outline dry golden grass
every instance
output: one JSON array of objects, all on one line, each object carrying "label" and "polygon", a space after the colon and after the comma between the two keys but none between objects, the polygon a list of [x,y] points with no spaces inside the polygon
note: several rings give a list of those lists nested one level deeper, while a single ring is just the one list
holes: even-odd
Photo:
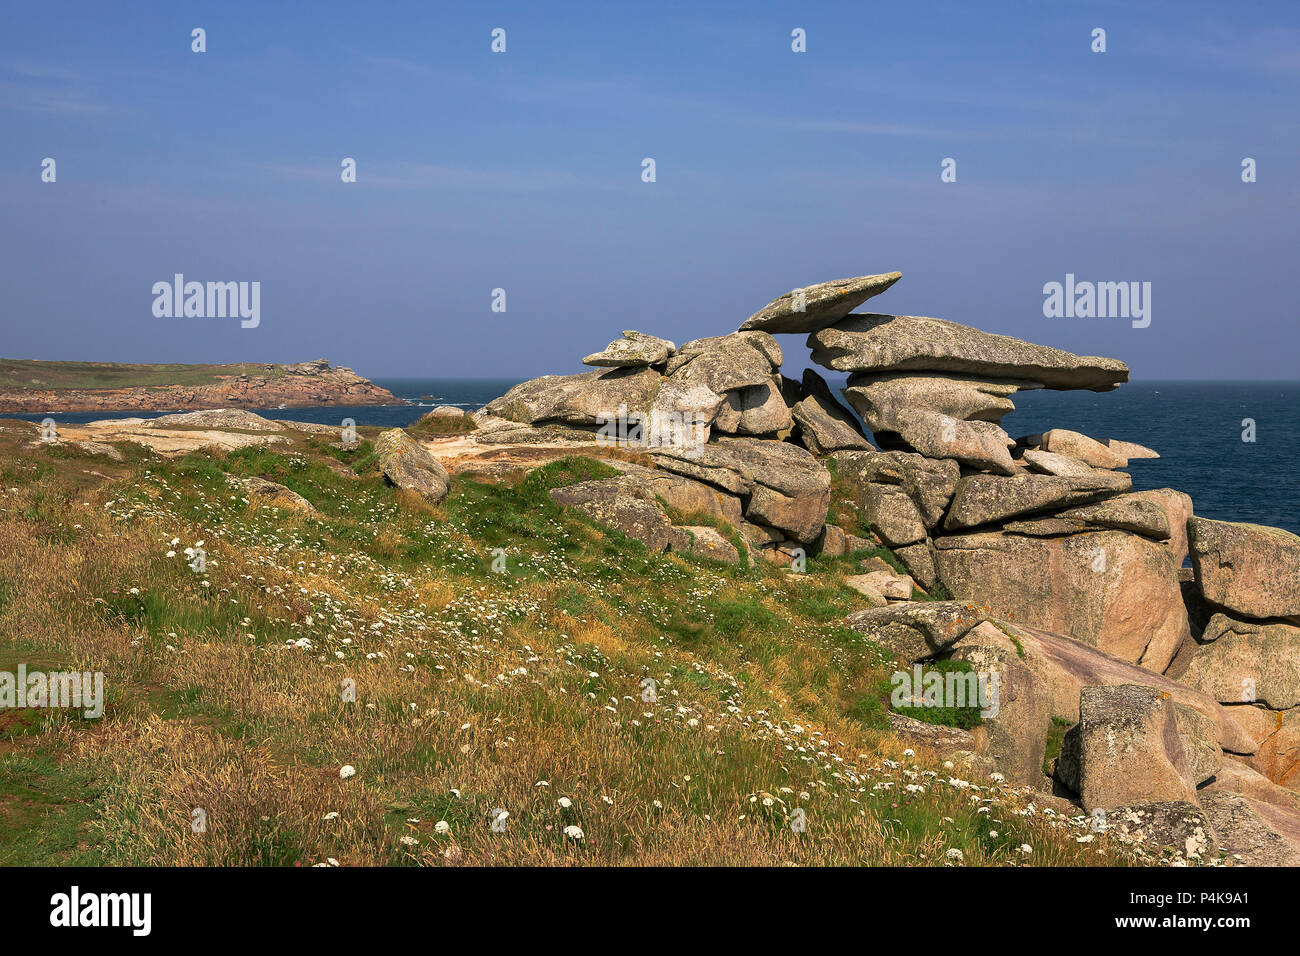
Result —
[{"label": "dry golden grass", "polygon": [[[518,480],[498,488],[458,482],[441,508],[414,507],[380,485],[272,456],[222,459],[222,468],[279,467],[321,513],[291,520],[222,500],[216,462],[202,457],[176,465],[144,460],[127,478],[89,488],[76,475],[85,461],[52,457],[33,475],[22,462],[40,454],[0,443],[0,659],[105,672],[110,707],[99,721],[51,710],[0,747],[0,861],[163,865],[630,865],[944,865],[955,848],[967,864],[1113,864],[1129,857],[1106,836],[1080,844],[1085,831],[992,781],[955,779],[930,755],[905,756],[902,743],[849,715],[852,703],[873,688],[884,665],[878,650],[837,631],[822,603],[841,599],[833,567],[812,581],[792,581],[772,569],[735,570],[648,554],[557,511],[516,498]],[[15,784],[35,766],[67,794],[62,829]],[[210,559],[205,575],[190,571],[179,551],[203,539]],[[511,556],[508,575],[487,570],[498,545]],[[509,811],[505,833],[488,825],[496,808]],[[645,677],[656,680],[657,702],[641,698]],[[807,816],[804,833],[792,827],[797,808]]]}]

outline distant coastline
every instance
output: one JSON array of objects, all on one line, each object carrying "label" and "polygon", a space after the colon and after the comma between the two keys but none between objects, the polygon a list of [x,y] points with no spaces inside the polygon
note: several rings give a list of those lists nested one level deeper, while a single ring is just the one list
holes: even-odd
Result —
[{"label": "distant coastline", "polygon": [[281,408],[399,404],[399,400],[390,392],[344,367],[332,367],[326,359],[293,364],[255,363],[229,364],[131,364],[0,359],[0,413],[50,414],[88,412],[191,411],[218,408]]}]

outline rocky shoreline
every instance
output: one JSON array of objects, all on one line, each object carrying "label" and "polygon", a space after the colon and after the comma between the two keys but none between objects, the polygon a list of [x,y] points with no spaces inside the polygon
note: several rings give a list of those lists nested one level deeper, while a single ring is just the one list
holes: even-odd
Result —
[{"label": "rocky shoreline", "polygon": [[230,372],[222,373],[223,366],[212,366],[214,382],[194,385],[167,384],[113,388],[43,388],[38,384],[21,388],[0,388],[0,413],[54,414],[79,412],[156,411],[191,411],[227,408],[265,408],[331,405],[351,406],[401,404],[395,396],[345,367],[332,367],[326,358],[308,362],[284,365],[266,364],[260,367],[264,374],[249,373],[246,366],[229,366]]}]

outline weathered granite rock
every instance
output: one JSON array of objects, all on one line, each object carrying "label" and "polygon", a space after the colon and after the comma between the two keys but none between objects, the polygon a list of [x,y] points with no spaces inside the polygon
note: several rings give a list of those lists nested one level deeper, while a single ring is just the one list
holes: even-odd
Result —
[{"label": "weathered granite rock", "polygon": [[1094,527],[1128,531],[1159,541],[1167,541],[1171,535],[1170,521],[1166,510],[1154,501],[1135,495],[1127,494],[1118,496],[1093,504],[1072,508],[1060,513],[1059,518],[1080,520]]},{"label": "weathered granite rock", "polygon": [[1183,682],[1199,689],[1225,703],[1257,702],[1275,711],[1300,706],[1300,627],[1286,623],[1247,622],[1236,620],[1224,614],[1216,614],[1208,624],[1199,647],[1182,677]]},{"label": "weathered granite rock", "polygon": [[583,364],[602,367],[645,367],[664,363],[676,350],[675,344],[670,341],[652,336],[633,330],[624,330],[622,338],[612,342],[601,352],[586,356],[583,360]]},{"label": "weathered granite rock", "polygon": [[1281,529],[1252,524],[1215,521],[1193,516],[1188,522],[1189,549],[1198,587],[1208,601],[1239,614],[1257,618],[1300,616],[1300,537]]},{"label": "weathered granite rock", "polygon": [[826,524],[823,529],[821,536],[815,546],[816,553],[827,558],[842,556],[848,552],[848,543],[846,533],[836,525]]},{"label": "weathered granite rock", "polygon": [[1242,795],[1256,801],[1300,811],[1300,793],[1279,785],[1241,758],[1231,755],[1226,755],[1215,777],[1204,789],[1209,790],[1221,790]]},{"label": "weathered granite rock", "polygon": [[1124,468],[1127,464],[1127,459],[1115,453],[1106,445],[1078,432],[1065,429],[1051,429],[1041,436],[1040,448],[1045,451],[1074,458],[1095,468],[1111,469]]},{"label": "weathered granite rock", "polygon": [[[428,413],[422,417],[421,421],[428,419],[448,419],[465,417],[467,413],[464,409],[456,406],[442,405],[434,408]],[[336,431],[336,429],[331,429],[331,431]]]},{"label": "weathered granite rock", "polygon": [[1193,513],[1193,501],[1189,495],[1171,488],[1162,488],[1153,490],[1133,492],[1123,497],[1155,504],[1165,512],[1171,535],[1166,543],[1174,557],[1175,565],[1181,568],[1188,555],[1187,532],[1187,524]]},{"label": "weathered granite rock", "polygon": [[1114,831],[1127,840],[1144,845],[1150,851],[1158,851],[1167,847],[1174,851],[1175,857],[1193,861],[1207,860],[1214,857],[1218,846],[1218,836],[1206,811],[1194,803],[1184,800],[1172,800],[1136,804],[1112,809],[1105,814],[1105,828]]},{"label": "weathered granite rock", "polygon": [[1216,776],[1223,762],[1223,753],[1218,743],[1218,728],[1210,718],[1199,711],[1184,704],[1174,702],[1178,733],[1190,770],[1189,780],[1197,787]]},{"label": "weathered granite rock", "polygon": [[892,547],[910,545],[926,538],[926,529],[919,511],[910,496],[903,491],[900,486],[872,483],[861,487],[858,502],[861,513],[881,539]]},{"label": "weathered granite rock", "polygon": [[1014,409],[1010,396],[1023,389],[1041,389],[1037,383],[1024,381],[935,375],[927,373],[892,373],[872,375],[858,373],[849,376],[847,393],[856,397],[855,407],[876,409],[876,417],[888,419],[897,414],[897,409],[912,407],[924,408],[959,420],[997,422]]},{"label": "weathered granite rock", "polygon": [[1058,779],[1079,796],[1085,811],[1100,807],[1107,810],[1141,802],[1196,801],[1195,781],[1178,732],[1176,712],[1169,696],[1149,686],[1133,685],[1087,686],[1082,689],[1078,723],[1067,732],[1062,743],[1062,755],[1057,766]]},{"label": "weathered granite rock", "polygon": [[740,551],[717,530],[710,526],[684,526],[679,529],[689,534],[689,543],[683,548],[673,548],[695,556],[730,564],[737,564],[740,559]]},{"label": "weathered granite rock", "polygon": [[[1151,687],[1208,718],[1217,731],[1216,742],[1223,748],[1242,754],[1255,749],[1249,737],[1228,714],[1228,710],[1203,693],[1058,634],[1004,620],[984,622],[958,638],[951,647],[952,657],[969,662],[976,671],[996,680],[999,690],[998,709],[985,722],[990,732],[990,753],[1008,766],[1021,768],[1020,782],[1032,783],[1041,773],[1047,735],[1054,717],[1077,724],[1082,689],[1086,686],[1137,684]],[[1188,723],[1189,733],[1201,732],[1195,725]]]},{"label": "weathered granite rock", "polygon": [[900,272],[889,273],[828,281],[798,289],[778,297],[746,320],[741,326],[741,330],[762,330],[772,333],[800,333],[813,332],[842,319],[863,302],[889,288],[902,276]]},{"label": "weathered granite rock", "polygon": [[1300,812],[1258,801],[1242,795],[1218,789],[1201,792],[1200,802],[1217,837],[1219,849],[1244,864],[1254,866],[1300,866]]},{"label": "weathered granite rock", "polygon": [[1096,473],[1094,468],[1075,458],[1050,452],[1035,448],[1026,448],[1021,453],[1021,459],[1033,471],[1044,474],[1063,477],[1088,477]]},{"label": "weathered granite rock", "polygon": [[242,431],[274,432],[284,430],[281,425],[253,412],[237,408],[223,408],[181,413],[166,414],[147,421],[147,427],[169,428],[174,427],[186,427],[212,429],[234,429]]},{"label": "weathered granite rock", "polygon": [[[888,600],[896,600],[907,601],[911,599],[914,583],[910,576],[899,574],[890,569],[872,571],[865,574],[846,577],[844,584],[868,594],[878,593]],[[863,585],[869,590],[862,590]]]},{"label": "weathered granite rock", "polygon": [[522,383],[486,405],[484,411],[491,415],[528,424],[556,422],[585,425],[600,424],[619,414],[620,409],[641,412],[648,410],[662,383],[662,377],[651,368],[615,369],[561,376],[547,375]]},{"label": "weathered granite rock", "polygon": [[[1285,711],[1274,711],[1252,706],[1235,706],[1227,708],[1244,728],[1253,723],[1248,729],[1258,742],[1255,753],[1246,758],[1251,767],[1270,781],[1293,792],[1300,791],[1300,709],[1293,708]],[[1243,712],[1257,714],[1256,721],[1242,720]],[[1296,794],[1297,806],[1300,806],[1300,794]]]},{"label": "weathered granite rock", "polygon": [[892,651],[907,663],[913,663],[945,651],[986,618],[986,612],[976,606],[956,601],[918,602],[855,611],[845,618],[845,625]]},{"label": "weathered granite rock", "polygon": [[432,503],[439,503],[448,495],[450,484],[449,475],[440,462],[421,445],[399,428],[395,428],[381,433],[374,441],[374,451],[377,456],[379,469],[389,482],[401,489],[412,492]]},{"label": "weathered granite rock", "polygon": [[939,579],[956,599],[990,605],[994,615],[1065,635],[1156,672],[1163,672],[1189,631],[1175,567],[1167,547],[1138,536],[1116,530],[1047,538],[1029,537],[994,532],[934,539],[935,558]]},{"label": "weathered granite rock", "polygon": [[1053,511],[1128,491],[1131,487],[1131,477],[1124,473],[1098,471],[1087,477],[1065,477],[1029,474],[1006,476],[975,474],[961,478],[956,484],[951,505],[943,527],[949,531],[972,528],[1038,512]]},{"label": "weathered granite rock", "polygon": [[719,394],[735,389],[765,384],[770,381],[773,370],[778,367],[782,358],[779,347],[771,337],[763,333],[747,332],[695,340],[684,344],[668,362],[666,368],[669,378],[689,385],[700,384]]},{"label": "weathered granite rock", "polygon": [[860,389],[846,388],[844,394],[882,447],[892,448],[900,445],[933,459],[953,459],[970,467],[1005,475],[1015,474],[1016,469],[1008,450],[1014,444],[1005,431],[992,422],[962,420],[924,407],[901,405],[876,405],[867,400]]},{"label": "weathered granite rock", "polygon": [[1001,377],[1036,382],[1048,388],[1109,390],[1128,380],[1129,367],[1115,359],[1082,356],[934,318],[875,314],[850,315],[834,325],[811,334],[808,341],[814,362],[838,371],[869,372],[918,371]]},{"label": "weathered granite rock", "polygon": [[238,487],[251,503],[282,508],[293,511],[310,512],[316,510],[307,499],[283,485],[260,477],[247,477],[243,478],[227,475],[227,482]]},{"label": "weathered granite rock", "polygon": [[615,478],[583,482],[550,490],[550,496],[558,504],[578,510],[597,523],[617,530],[628,537],[641,542],[651,551],[678,550],[690,550],[692,540],[686,532],[672,526],[667,516],[656,504],[636,496],[628,486]]},{"label": "weathered granite rock", "polygon": [[737,389],[726,393],[724,406],[720,408],[714,423],[714,430],[723,433],[747,435],[768,435],[790,429],[793,423],[790,410],[783,400],[779,386],[775,379],[770,379],[767,383]]},{"label": "weathered granite rock", "polygon": [[913,499],[927,530],[937,526],[950,502],[960,475],[960,469],[956,461],[930,459],[919,454],[897,451],[881,452],[839,452],[832,456],[839,473],[854,490],[856,501],[860,506],[864,489],[871,484],[897,485]]},{"label": "weathered granite rock", "polygon": [[652,453],[653,460],[661,468],[716,485],[735,494],[746,496],[745,517],[750,521],[779,529],[797,542],[809,545],[816,540],[824,525],[830,497],[830,475],[806,449],[792,443],[750,438],[725,438],[702,447],[697,455],[690,456],[668,450]]},{"label": "weathered granite rock", "polygon": [[1113,439],[1109,439],[1108,448],[1116,455],[1127,460],[1142,459],[1157,459],[1161,457],[1157,452],[1147,447],[1135,443]]},{"label": "weathered granite rock", "polygon": [[835,399],[823,378],[810,368],[803,373],[802,393],[805,397],[791,408],[793,421],[799,425],[801,442],[815,455],[826,455],[843,450],[872,450],[873,447],[863,434],[852,414]]},{"label": "weathered granite rock", "polygon": [[938,581],[931,546],[927,540],[916,544],[895,548],[894,552],[899,561],[920,586],[928,592]]},{"label": "weathered granite rock", "polygon": [[874,608],[886,606],[888,602],[886,596],[867,580],[867,575],[853,575],[845,578],[844,584],[856,591],[867,599],[870,607]]}]

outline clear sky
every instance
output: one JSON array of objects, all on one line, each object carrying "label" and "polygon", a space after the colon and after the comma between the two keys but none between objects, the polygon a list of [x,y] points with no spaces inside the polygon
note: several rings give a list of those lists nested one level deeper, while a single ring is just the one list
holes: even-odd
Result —
[{"label": "clear sky", "polygon": [[[839,277],[899,269],[904,278],[870,308],[945,318],[1085,353],[1122,357],[1138,378],[1299,378],[1300,308],[1289,284],[1300,272],[1300,3],[1203,2],[591,3],[250,3],[216,3],[3,3],[0,18],[0,357],[112,361],[298,361],[323,356],[370,376],[522,376],[578,370],[578,360],[630,327],[679,340],[731,331],[753,311],[790,288]],[[179,272],[194,280],[261,282],[261,321],[154,317],[152,285]],[[1043,286],[1070,273],[1080,280],[1151,282],[1151,325],[1140,329],[1124,318],[1045,318]],[[782,337],[790,371],[807,363],[801,337]],[[357,160],[357,183],[341,182],[342,158]],[[1242,183],[1242,158],[1256,159],[1258,182]],[[943,159],[956,159],[957,182],[940,182]],[[193,27],[206,29],[206,53],[191,52]],[[506,30],[506,53],[491,52],[493,28]],[[56,159],[56,182],[41,182],[43,158]],[[506,312],[491,311],[493,288],[506,289]],[[793,29],[806,30],[806,53],[791,51]],[[1091,52],[1096,27],[1106,29],[1106,53]],[[641,181],[645,157],[656,160],[656,182]]]}]

